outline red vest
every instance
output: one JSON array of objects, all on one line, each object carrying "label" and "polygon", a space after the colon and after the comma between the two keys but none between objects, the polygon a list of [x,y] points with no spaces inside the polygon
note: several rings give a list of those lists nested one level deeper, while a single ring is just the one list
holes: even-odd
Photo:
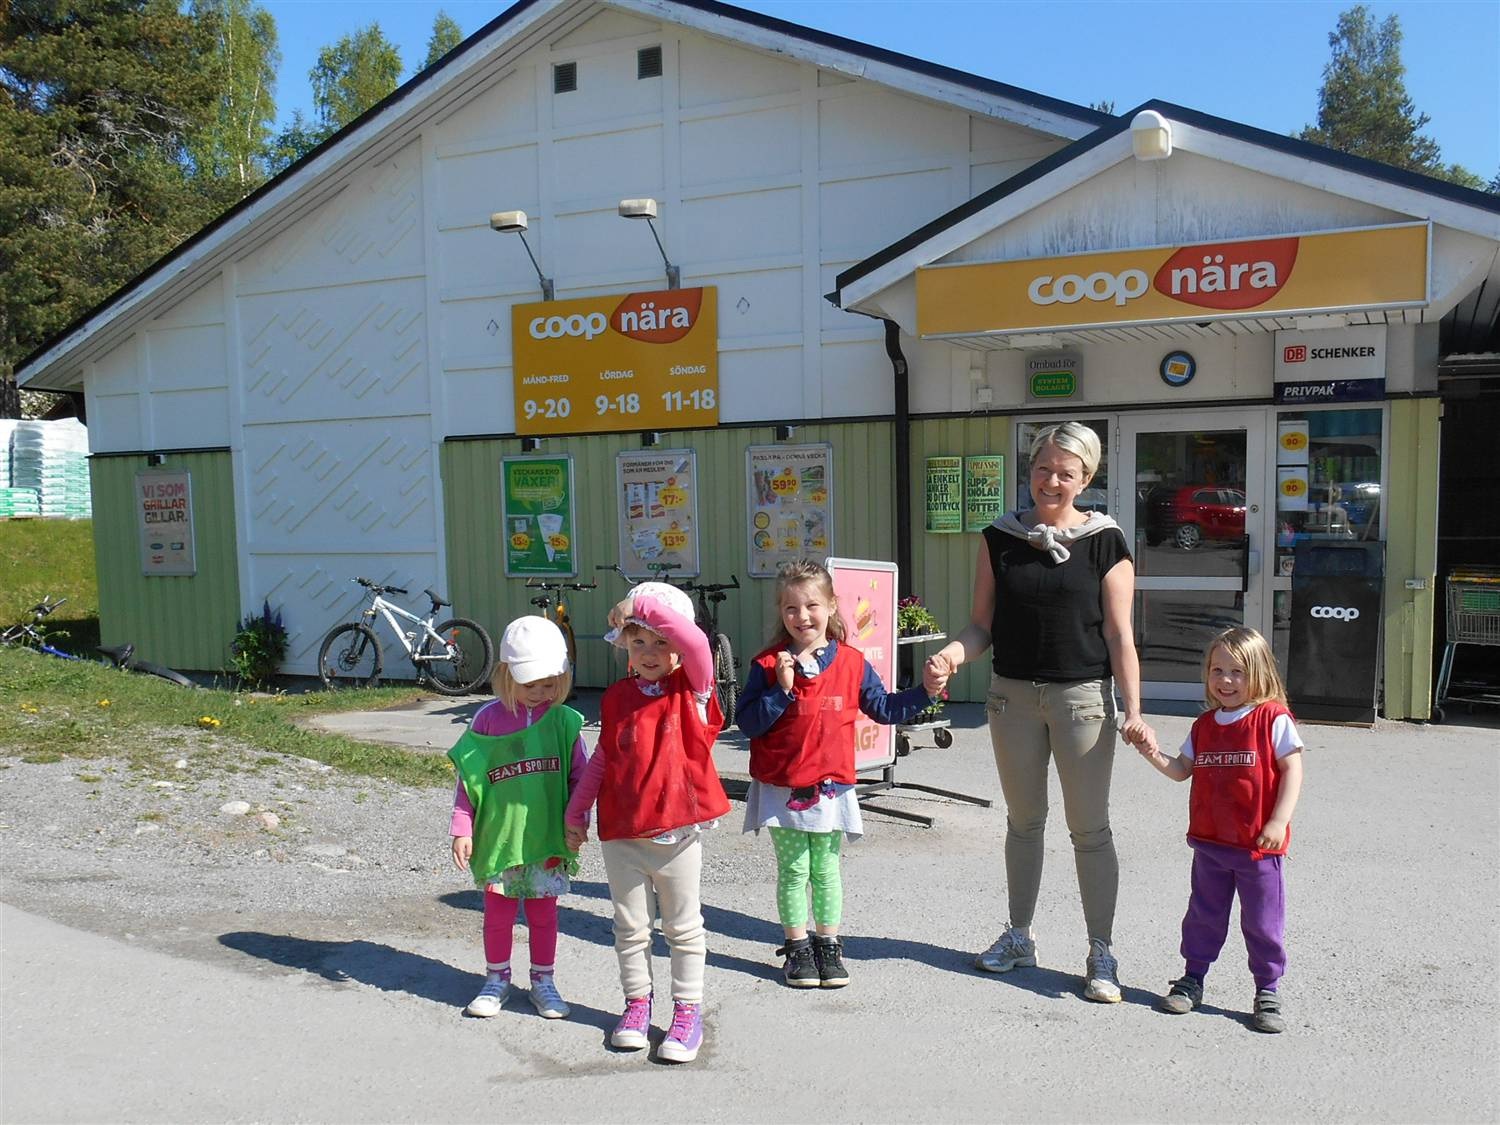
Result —
[{"label": "red vest", "polygon": [[665,691],[659,696],[647,696],[630,677],[608,687],[601,701],[601,735],[596,752],[607,755],[598,798],[598,835],[601,840],[648,838],[727,815],[730,805],[713,763],[711,748],[724,723],[715,693],[707,699],[708,724],[703,723],[685,673],[679,666],[661,681]]},{"label": "red vest", "polygon": [[1279,703],[1267,700],[1233,723],[1220,725],[1213,711],[1205,712],[1194,722],[1191,733],[1194,755],[1191,779],[1189,838],[1247,849],[1254,859],[1285,854],[1291,837],[1290,825],[1280,850],[1270,851],[1256,848],[1255,841],[1272,814],[1279,791],[1279,772],[1276,765],[1272,729],[1277,717],[1291,713]]},{"label": "red vest", "polygon": [[[843,785],[856,783],[854,726],[859,715],[860,692],[865,666],[863,653],[839,641],[829,667],[811,679],[795,671],[793,690],[796,697],[769,730],[751,741],[750,773],[758,782],[794,789],[815,785],[828,778]],[[779,690],[775,669],[780,646],[766,650],[754,658],[774,690]]]}]

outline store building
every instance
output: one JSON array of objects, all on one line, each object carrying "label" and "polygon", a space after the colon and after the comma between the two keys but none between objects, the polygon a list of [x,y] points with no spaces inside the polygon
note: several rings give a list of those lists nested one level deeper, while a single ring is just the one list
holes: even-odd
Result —
[{"label": "store building", "polygon": [[[321,635],[360,604],[352,576],[441,591],[494,632],[530,607],[525,575],[570,574],[601,584],[570,604],[580,634],[597,633],[624,583],[596,566],[678,563],[680,574],[743,582],[720,618],[744,654],[756,650],[772,618],[769,574],[785,552],[903,560],[908,582],[946,623],[966,618],[978,520],[1017,490],[1026,433],[1049,416],[1096,421],[1110,453],[1092,500],[1122,520],[1141,554],[1143,647],[1157,694],[1185,692],[1185,657],[1208,621],[1241,619],[1274,631],[1288,587],[1281,548],[1299,535],[1378,536],[1387,543],[1384,682],[1387,715],[1423,716],[1432,638],[1438,417],[1437,320],[1457,303],[1499,282],[1500,202],[1168,106],[1156,106],[1172,150],[1163,160],[1134,155],[1130,115],[1120,118],[705,0],[533,0],[519,4],[26,360],[22,385],[84,393],[91,441],[103,635],[177,667],[220,668],[237,617],[269,597],[292,627],[288,672],[312,673]],[[983,299],[1003,273],[1027,270],[1048,259],[1038,318]],[[1361,363],[1316,374],[1350,401],[1298,398],[1312,382],[1275,358],[1299,347]],[[1278,504],[1278,434],[1307,443],[1302,507]],[[929,485],[928,458],[960,458],[957,520]],[[604,646],[581,645],[580,681],[602,685],[617,672]],[[1149,288],[1167,256],[1197,304]],[[1222,526],[1183,517],[1211,485]],[[978,699],[983,677],[967,669],[954,695]],[[185,513],[164,537],[148,522],[151,512]],[[1217,295],[1250,292],[1269,301],[1235,306]],[[965,298],[923,294],[947,278]]]}]

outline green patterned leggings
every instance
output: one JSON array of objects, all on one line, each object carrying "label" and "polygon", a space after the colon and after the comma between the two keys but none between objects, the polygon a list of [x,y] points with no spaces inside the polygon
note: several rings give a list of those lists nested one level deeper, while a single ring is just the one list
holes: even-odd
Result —
[{"label": "green patterned leggings", "polygon": [[777,864],[777,903],[780,922],[785,929],[805,928],[808,916],[807,886],[811,883],[813,915],[818,925],[833,928],[840,924],[842,909],[842,887],[840,867],[841,832],[814,833],[779,827],[770,827],[769,832],[776,850]]}]

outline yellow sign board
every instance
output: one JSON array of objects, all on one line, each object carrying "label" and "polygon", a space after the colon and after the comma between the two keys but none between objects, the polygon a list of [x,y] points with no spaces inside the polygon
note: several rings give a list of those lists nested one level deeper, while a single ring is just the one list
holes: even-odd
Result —
[{"label": "yellow sign board", "polygon": [[641,429],[697,428],[717,425],[719,414],[717,351],[717,289],[705,287],[515,305],[512,311],[515,432],[521,435],[618,432]]},{"label": "yellow sign board", "polygon": [[1074,255],[1065,257],[927,267],[917,270],[917,333],[929,337],[1093,327],[1145,322],[1204,321],[1352,309],[1420,306],[1428,303],[1430,224],[1424,222],[1377,228]]}]

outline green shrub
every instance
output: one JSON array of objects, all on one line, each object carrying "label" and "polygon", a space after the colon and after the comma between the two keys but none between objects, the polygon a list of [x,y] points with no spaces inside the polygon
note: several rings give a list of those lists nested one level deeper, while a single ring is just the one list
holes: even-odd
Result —
[{"label": "green shrub", "polygon": [[230,646],[232,671],[245,683],[256,686],[267,686],[276,674],[287,650],[288,635],[279,610],[273,615],[267,598],[260,614],[247,615],[238,625],[237,632]]}]

